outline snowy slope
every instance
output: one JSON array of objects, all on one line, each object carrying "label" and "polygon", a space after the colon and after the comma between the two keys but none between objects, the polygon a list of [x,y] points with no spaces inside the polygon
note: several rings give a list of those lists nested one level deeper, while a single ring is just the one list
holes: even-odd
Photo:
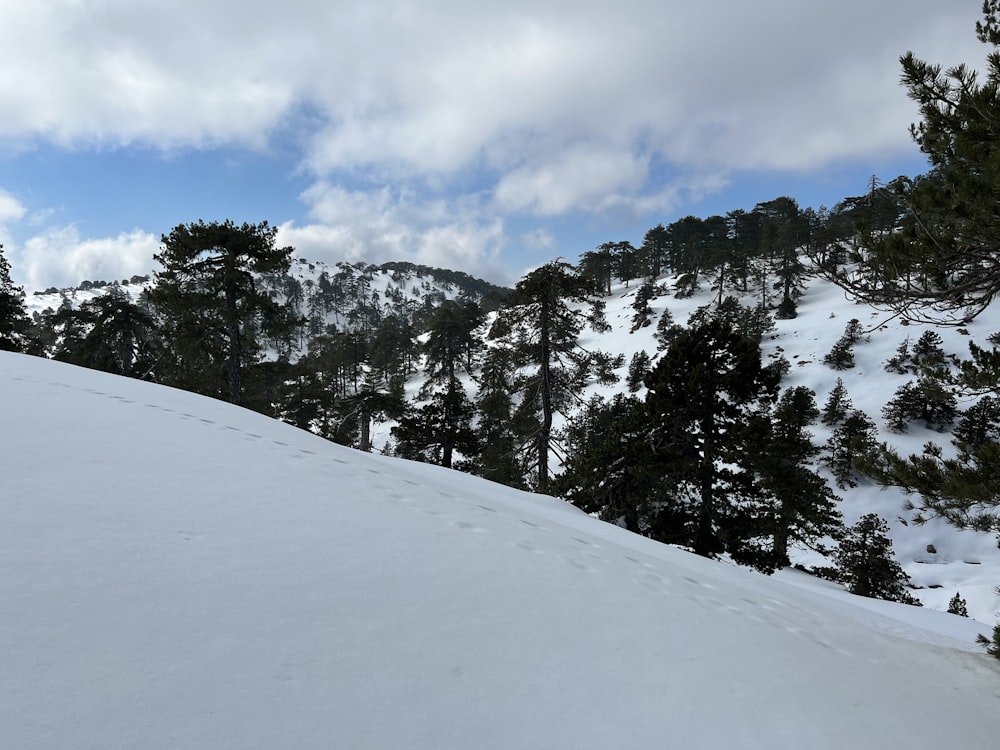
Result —
[{"label": "snowy slope", "polygon": [[995,748],[1000,732],[1000,665],[970,643],[982,625],[939,612],[857,599],[801,576],[775,580],[668,548],[596,521],[557,501],[519,492],[447,470],[354,452],[248,411],[182,392],[19,355],[0,353],[5,470],[0,475],[0,748],[512,748]]},{"label": "snowy slope", "polygon": [[[862,410],[879,426],[879,441],[886,441],[904,455],[921,452],[923,445],[930,440],[948,449],[952,435],[912,424],[905,433],[889,432],[880,413],[899,387],[916,376],[888,373],[883,366],[908,336],[911,348],[929,327],[924,324],[908,324],[883,312],[847,299],[841,289],[821,279],[811,278],[800,300],[796,319],[775,321],[775,330],[766,335],[761,347],[766,362],[783,355],[792,366],[781,387],[807,386],[813,390],[821,409],[839,377],[843,379],[854,407]],[[862,479],[856,488],[835,488],[831,477],[830,484],[842,499],[841,508],[846,524],[853,524],[865,513],[877,512],[889,523],[895,554],[917,588],[911,592],[927,606],[944,611],[957,591],[968,602],[969,615],[991,625],[1000,619],[1000,599],[995,590],[1000,583],[1000,555],[996,535],[961,531],[936,518],[922,527],[909,522],[913,515],[902,508],[906,497],[897,488],[884,489]],[[670,292],[652,301],[651,325],[630,333],[637,282],[616,286],[607,301],[607,318],[613,330],[605,334],[587,333],[583,345],[624,356],[626,363],[641,349],[657,359],[656,322],[667,309],[675,322],[685,326],[691,313],[718,297],[706,282],[692,298],[678,300],[672,293],[672,278],[659,280]],[[990,349],[989,336],[1000,330],[1000,305],[993,305],[966,327],[932,327],[942,337],[944,353],[968,360],[970,340]],[[838,372],[822,362],[853,317],[859,320],[867,335],[854,346],[856,367]],[[792,551],[793,562],[809,565],[832,564],[809,550]],[[593,386],[589,391],[607,396],[623,390],[627,366],[619,371],[623,383],[610,387]],[[818,423],[811,428],[816,445],[824,446],[831,430]],[[967,409],[974,401],[960,398],[959,408]],[[757,301],[747,298],[743,303],[751,305]]]}]

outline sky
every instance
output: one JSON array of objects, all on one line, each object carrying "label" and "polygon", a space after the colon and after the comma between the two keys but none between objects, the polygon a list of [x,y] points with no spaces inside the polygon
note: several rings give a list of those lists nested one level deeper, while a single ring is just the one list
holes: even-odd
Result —
[{"label": "sky", "polygon": [[909,50],[934,63],[980,65],[987,51],[974,37],[980,0],[865,0],[672,2],[568,0],[392,1],[290,0],[250,4],[228,0],[0,0],[0,44],[6,60],[0,78],[0,236],[16,282],[31,290],[150,272],[161,236],[178,224],[194,221],[270,222],[301,257],[331,262],[405,260],[461,270],[501,283],[513,283],[525,270],[558,256],[570,260],[608,240],[640,243],[647,229],[690,215],[720,214],[786,194],[815,209],[863,192],[871,179],[925,172],[925,162],[907,133],[918,112],[899,83],[899,56]]},{"label": "sky", "polygon": [[438,467],[354,451],[243,408],[174,389],[23,355],[0,351],[0,435],[10,467],[0,474],[0,562],[0,747],[26,750],[71,747],[168,749],[457,748],[744,748],[748,750],[875,748],[995,750],[1000,729],[1000,664],[974,642],[993,622],[852,596],[836,585],[790,569],[770,577],[658,543],[590,517],[567,504]]}]

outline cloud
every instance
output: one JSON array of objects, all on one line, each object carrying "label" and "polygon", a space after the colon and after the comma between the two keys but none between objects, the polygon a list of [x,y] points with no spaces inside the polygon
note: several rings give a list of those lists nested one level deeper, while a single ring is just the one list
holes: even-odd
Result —
[{"label": "cloud", "polygon": [[0,190],[0,227],[9,223],[20,221],[25,215],[27,211],[21,202],[7,192]]},{"label": "cloud", "polygon": [[277,241],[283,245],[292,245],[301,257],[330,262],[342,260],[376,263],[394,260],[405,260],[431,266],[453,268],[502,283],[511,281],[497,256],[507,242],[503,222],[498,218],[482,221],[472,201],[422,200],[412,192],[384,187],[374,191],[350,190],[342,186],[318,182],[302,196],[310,207],[310,223],[300,226],[288,221],[280,226]]},{"label": "cloud", "polygon": [[[15,64],[0,71],[0,142],[7,150],[51,142],[67,149],[150,148],[163,151],[239,147],[291,155],[287,169],[316,183],[302,198],[309,214],[282,224],[282,232],[305,252],[368,260],[406,258],[501,275],[503,253],[520,221],[611,217],[663,218],[744,175],[820,175],[850,162],[859,164],[917,153],[906,132],[917,111],[900,87],[898,56],[907,50],[944,65],[982,60],[984,51],[973,36],[978,0],[869,0],[684,3],[650,3],[646,0],[483,0],[476,2],[389,0],[302,0],[248,5],[236,0],[103,0],[99,3],[41,0],[5,8],[0,47]],[[59,264],[58,277],[99,275],[100,258],[117,256],[134,265],[127,234],[88,245],[80,237],[64,242],[73,265]],[[35,238],[35,253],[56,262],[58,227]],[[0,216],[19,210],[0,194]]]},{"label": "cloud", "polygon": [[28,292],[53,286],[62,287],[74,286],[84,280],[100,280],[107,281],[149,274],[156,264],[151,257],[159,248],[159,238],[149,233],[137,230],[108,238],[82,240],[75,226],[46,231],[27,240],[22,247],[13,249],[10,260],[18,278]]},{"label": "cloud", "polygon": [[552,150],[586,141],[606,151],[610,143],[632,149],[634,159],[651,150],[684,164],[723,164],[732,168],[813,168],[835,159],[900,148],[911,111],[898,87],[898,54],[909,48],[950,55],[956,62],[981,57],[970,29],[979,9],[975,4],[912,0],[748,4],[731,0],[709,5],[670,4],[495,0],[466,5],[440,0],[421,3],[385,0],[366,4],[304,0],[250,7],[232,0],[134,3],[130,0],[107,0],[97,5],[57,2],[22,3],[6,12],[0,43],[18,67],[0,78],[0,133],[13,137],[54,139],[63,143],[149,143],[163,147],[234,142],[261,146],[294,108],[307,101],[326,123],[312,133],[307,161],[318,173],[363,167],[394,173],[455,172],[484,164],[500,171],[544,169],[544,162],[569,158]]}]

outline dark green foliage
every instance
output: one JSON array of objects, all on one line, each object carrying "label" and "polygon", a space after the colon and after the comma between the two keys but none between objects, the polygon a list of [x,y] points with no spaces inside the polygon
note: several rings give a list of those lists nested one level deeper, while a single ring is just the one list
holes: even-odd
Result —
[{"label": "dark green foliage", "polygon": [[689,327],[696,327],[714,321],[718,322],[739,334],[760,342],[765,334],[774,329],[775,325],[774,321],[765,309],[759,306],[744,306],[734,297],[729,296],[716,304],[711,304],[700,307],[691,314],[688,323]]},{"label": "dark green foliage", "polygon": [[853,349],[853,345],[844,338],[840,338],[833,346],[831,350],[823,359],[823,363],[836,370],[854,369],[855,364]]},{"label": "dark green foliage", "polygon": [[477,455],[479,444],[473,426],[474,408],[465,391],[460,375],[472,376],[481,340],[476,331],[481,321],[476,303],[446,300],[430,315],[428,336],[422,348],[425,356],[426,379],[419,395],[429,402],[418,408],[411,408],[403,415],[393,433],[397,440],[397,453],[403,457],[432,462],[451,468],[456,450],[468,462]]},{"label": "dark green foliage", "polygon": [[636,393],[641,388],[650,369],[651,359],[643,349],[635,354],[630,362],[626,381],[627,387],[630,393]]},{"label": "dark green foliage", "polygon": [[[517,408],[523,415],[537,414],[530,442],[523,444],[533,456],[536,469],[536,486],[539,492],[546,492],[550,473],[550,454],[556,447],[552,429],[553,417],[557,412],[565,412],[598,369],[609,364],[608,360],[581,348],[577,341],[585,324],[596,330],[606,330],[607,324],[603,316],[603,302],[593,297],[591,282],[577,275],[567,263],[553,260],[523,277],[507,301],[508,305],[498,316],[488,336],[500,345],[512,348],[517,371],[534,370],[517,379],[517,388],[520,398]],[[587,309],[580,309],[579,304],[587,305]]]},{"label": "dark green foliage", "polygon": [[847,324],[842,338],[852,345],[858,342],[864,334],[864,331],[858,319],[851,319]]},{"label": "dark green foliage", "polygon": [[632,321],[632,326],[631,331],[633,332],[650,324],[649,318],[652,313],[652,309],[648,302],[655,297],[656,292],[654,284],[648,281],[640,286],[636,292],[632,306],[635,311]]},{"label": "dark green foliage", "polygon": [[994,626],[991,639],[981,633],[977,637],[977,643],[983,646],[988,654],[1000,660],[1000,623]]},{"label": "dark green foliage", "polygon": [[816,474],[810,462],[819,452],[807,429],[819,416],[814,393],[803,385],[783,391],[773,414],[770,434],[757,464],[763,487],[771,496],[773,504],[770,514],[764,515],[771,540],[769,555],[773,568],[790,565],[788,554],[789,543],[798,542],[815,547],[820,538],[837,536],[842,526],[840,514],[836,506],[838,500],[822,477]]},{"label": "dark green foliage", "polygon": [[675,322],[669,308],[665,308],[662,313],[657,324],[656,338],[658,343],[658,350],[662,350],[666,348],[683,328]]},{"label": "dark green foliage", "polygon": [[909,336],[897,347],[895,355],[885,362],[885,367],[886,371],[897,374],[905,374],[915,371],[911,349]]},{"label": "dark green foliage", "polygon": [[658,534],[657,494],[661,479],[648,438],[649,424],[643,403],[637,399],[618,394],[609,403],[596,396],[567,423],[564,438],[567,448],[567,458],[563,472],[552,483],[556,493],[585,511],[635,532],[661,538]]},{"label": "dark green foliage", "polygon": [[864,232],[861,236],[862,246],[855,272],[840,277],[839,282],[864,300],[885,306],[916,320],[961,322],[981,313],[1000,291],[1000,255],[997,251],[997,239],[1000,235],[1000,216],[994,208],[1000,201],[1000,68],[998,12],[1000,3],[988,0],[983,3],[984,20],[976,25],[977,38],[989,47],[983,76],[973,67],[961,64],[948,68],[924,62],[908,51],[901,59],[903,84],[920,111],[920,122],[911,127],[911,135],[932,164],[930,174],[913,179],[899,179],[892,191],[905,209],[897,231],[885,233]]},{"label": "dark green foliage", "polygon": [[841,578],[851,593],[866,597],[920,606],[919,602],[908,592],[909,579],[893,556],[892,543],[888,536],[888,524],[875,513],[863,515],[858,523],[848,529],[841,542],[837,560]]},{"label": "dark green foliage", "polygon": [[827,454],[824,461],[834,475],[838,488],[857,487],[857,480],[860,474],[859,463],[867,460],[877,449],[877,429],[873,421],[861,410],[852,410],[834,430],[826,444]]},{"label": "dark green foliage", "polygon": [[975,450],[991,442],[1000,442],[1000,398],[993,396],[985,396],[963,413],[952,434],[955,442],[967,450]]},{"label": "dark green foliage", "polygon": [[472,470],[476,474],[492,481],[523,489],[528,489],[527,478],[530,472],[527,462],[528,456],[524,448],[531,441],[535,427],[535,415],[515,409],[514,400],[520,389],[519,379],[512,376],[517,366],[517,353],[511,347],[495,346],[484,350],[481,366],[478,398],[476,404],[477,424],[481,450]]},{"label": "dark green foliage", "polygon": [[912,357],[914,365],[921,370],[940,366],[944,361],[945,355],[941,347],[942,339],[936,331],[929,329],[923,332],[913,348]]},{"label": "dark green foliage", "polygon": [[852,369],[855,365],[853,347],[856,342],[860,340],[863,333],[860,323],[857,319],[852,319],[846,326],[843,335],[833,346],[831,350],[824,358],[824,363],[836,370]]},{"label": "dark green foliage", "polygon": [[956,592],[953,598],[949,602],[947,612],[958,616],[968,618],[967,604],[965,600],[961,597],[960,592]]},{"label": "dark green foliage", "polygon": [[156,379],[162,351],[158,328],[152,316],[145,307],[134,304],[119,287],[112,287],[109,291],[82,304],[78,310],[63,310],[64,317],[76,316],[77,320],[73,326],[83,334],[70,344],[65,337],[60,351],[55,354],[58,359],[107,372],[143,379]]},{"label": "dark green foliage", "polygon": [[841,423],[853,408],[853,405],[847,393],[846,387],[842,379],[838,377],[835,386],[831,391],[828,397],[821,414],[821,420],[824,425],[833,426]]},{"label": "dark green foliage", "polygon": [[759,343],[736,333],[719,321],[710,321],[678,334],[648,377],[646,405],[651,422],[652,449],[664,475],[663,515],[670,520],[669,539],[691,546],[697,554],[708,555],[742,549],[743,540],[762,533],[755,521],[765,500],[752,463],[769,431],[768,410],[778,393],[778,375],[761,366]]},{"label": "dark green foliage", "polygon": [[957,399],[947,388],[934,378],[922,375],[917,381],[911,381],[898,388],[891,400],[883,408],[882,415],[890,429],[896,432],[903,432],[911,422],[919,421],[927,428],[942,431],[953,424],[957,414]]},{"label": "dark green foliage", "polygon": [[[781,289],[781,300],[776,311],[776,317],[783,319],[795,318],[797,314],[797,300],[801,293],[806,275],[806,270],[800,255],[809,238],[810,228],[807,215],[802,212],[794,199],[787,197],[780,197],[757,205],[753,211],[761,217],[761,238],[763,261],[759,263],[762,287],[767,287],[767,265],[777,280],[776,287]],[[762,306],[766,306],[766,297],[762,297]],[[766,295],[766,291],[762,288],[762,294]]]},{"label": "dark green foliage", "polygon": [[257,275],[286,273],[290,266],[291,247],[279,248],[275,246],[276,229],[264,222],[259,225],[200,222],[178,226],[162,238],[163,248],[154,258],[164,267],[149,295],[163,321],[164,338],[171,354],[166,360],[172,366],[164,373],[168,383],[240,404],[244,402],[243,374],[246,367],[257,361],[261,348],[261,336],[273,336],[295,323],[269,295],[258,288]]},{"label": "dark green foliage", "polygon": [[463,389],[459,388],[449,388],[438,394],[426,404],[417,408],[410,408],[405,411],[391,432],[397,441],[396,452],[400,457],[433,463],[449,468],[453,466],[454,453],[459,453],[466,462],[474,460],[479,450],[479,439],[472,425],[474,410]]},{"label": "dark green foliage", "polygon": [[0,350],[20,352],[30,348],[28,332],[30,325],[30,321],[25,311],[23,296],[23,290],[12,282],[10,275],[10,266],[2,251],[2,245],[0,245]]},{"label": "dark green foliage", "polygon": [[912,455],[904,459],[894,451],[884,448],[879,461],[870,473],[880,483],[898,486],[911,496],[919,496],[919,500],[911,500],[906,507],[917,512],[914,520],[918,523],[924,522],[928,516],[939,516],[958,527],[1000,534],[1000,516],[998,512],[996,468],[1000,463],[1000,443],[989,441],[977,446],[958,443],[958,456],[946,459],[940,446],[928,442],[920,455]]}]

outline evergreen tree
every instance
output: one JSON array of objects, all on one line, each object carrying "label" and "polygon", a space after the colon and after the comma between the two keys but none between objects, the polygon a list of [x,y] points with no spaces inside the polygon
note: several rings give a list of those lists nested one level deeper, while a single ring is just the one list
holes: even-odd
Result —
[{"label": "evergreen tree", "polygon": [[1000,623],[994,626],[991,639],[982,634],[977,635],[977,643],[983,646],[988,654],[1000,660]]},{"label": "evergreen tree", "polygon": [[553,261],[526,275],[517,285],[507,301],[508,305],[495,321],[489,334],[491,339],[504,339],[518,353],[518,367],[534,369],[520,384],[522,414],[533,410],[538,416],[531,446],[536,468],[536,486],[539,492],[546,492],[550,473],[550,456],[555,446],[552,427],[554,414],[567,410],[576,400],[578,391],[589,381],[600,359],[594,353],[584,350],[578,342],[583,326],[588,323],[596,330],[608,330],[603,315],[603,303],[592,295],[590,282],[575,274],[567,262]]},{"label": "evergreen tree", "polygon": [[833,346],[831,350],[824,358],[824,363],[836,370],[852,369],[855,365],[853,346],[860,339],[863,332],[858,319],[852,319],[848,323],[842,336]]},{"label": "evergreen tree", "polygon": [[568,421],[564,436],[567,447],[567,457],[563,472],[553,480],[553,488],[557,494],[587,512],[632,531],[657,538],[656,498],[661,474],[656,465],[648,438],[649,422],[643,403],[634,397],[628,397],[618,394],[609,403],[596,396]]},{"label": "evergreen tree", "polygon": [[752,466],[752,455],[768,428],[767,408],[777,397],[779,374],[762,366],[759,344],[716,321],[710,321],[678,334],[647,379],[646,406],[652,422],[651,431],[654,452],[667,484],[667,512],[675,521],[674,536],[681,538],[698,554],[707,556],[739,549],[765,496]]},{"label": "evergreen tree", "polygon": [[862,596],[920,606],[919,602],[906,591],[910,580],[893,556],[892,543],[888,536],[888,524],[875,513],[863,515],[858,523],[849,529],[841,542],[837,560],[841,577],[850,592]]},{"label": "evergreen tree", "polygon": [[656,290],[655,286],[652,282],[646,281],[637,289],[632,307],[635,311],[632,321],[631,333],[650,324],[649,316],[652,315],[652,309],[649,304],[650,300],[654,299],[656,295]]},{"label": "evergreen tree", "polygon": [[636,393],[641,388],[650,369],[651,359],[644,349],[640,351],[634,354],[629,366],[626,383],[629,393]]},{"label": "evergreen tree", "polygon": [[895,355],[885,362],[885,367],[886,371],[897,374],[906,374],[914,370],[912,353],[910,345],[910,340],[907,336],[897,349]]},{"label": "evergreen tree", "polygon": [[163,319],[172,368],[167,374],[168,383],[240,404],[244,402],[244,369],[258,358],[261,347],[259,337],[274,334],[295,323],[267,293],[258,288],[256,275],[288,272],[292,247],[275,247],[276,229],[264,222],[259,225],[199,222],[176,227],[162,238],[163,247],[154,257],[165,269],[156,274],[156,284],[150,292],[150,297]]},{"label": "evergreen tree", "polygon": [[949,601],[947,612],[958,616],[968,618],[967,604],[965,600],[961,597],[960,592],[956,592],[953,598]]},{"label": "evergreen tree", "polygon": [[923,375],[916,381],[911,381],[898,388],[894,395],[882,410],[882,415],[891,430],[898,432],[904,432],[910,422],[920,420],[927,428],[942,431],[953,424],[957,413],[957,399],[945,386],[930,375]]},{"label": "evergreen tree", "polygon": [[788,551],[790,543],[797,542],[816,548],[819,539],[837,536],[842,526],[840,514],[836,507],[838,498],[832,492],[824,479],[815,473],[810,461],[820,452],[807,429],[819,416],[814,393],[803,385],[782,392],[772,417],[771,430],[757,464],[763,486],[772,498],[772,509],[764,518],[763,530],[770,536],[770,548],[759,551],[756,556],[756,568],[769,569],[790,565]]},{"label": "evergreen tree", "polygon": [[874,422],[861,410],[852,410],[833,431],[827,443],[827,455],[824,461],[830,469],[839,488],[856,487],[860,473],[860,468],[878,447],[876,439],[877,431]]},{"label": "evergreen tree", "polygon": [[807,269],[799,256],[808,238],[808,224],[794,199],[786,197],[780,197],[757,205],[753,211],[761,217],[762,249],[765,257],[770,263],[777,278],[777,285],[782,291],[782,297],[777,309],[777,317],[781,319],[796,318],[797,299],[801,296]]},{"label": "evergreen tree", "polygon": [[465,462],[474,461],[479,449],[478,437],[472,425],[474,409],[463,389],[450,386],[426,404],[419,407],[410,407],[404,411],[392,433],[397,441],[397,454],[404,458],[428,462],[449,468],[453,466],[455,452],[460,453]]},{"label": "evergreen tree", "polygon": [[821,413],[821,421],[824,425],[833,426],[841,423],[847,416],[849,412],[853,409],[853,405],[847,393],[846,387],[842,379],[838,377],[835,386],[831,391]]},{"label": "evergreen tree", "polygon": [[64,342],[61,359],[95,369],[135,378],[156,380],[162,349],[157,325],[147,309],[133,303],[119,287],[111,287],[106,293],[83,303],[76,313],[81,321],[81,329],[89,329],[73,346],[72,352]]},{"label": "evergreen tree", "polygon": [[675,323],[671,311],[666,307],[661,314],[657,324],[657,328],[655,336],[658,344],[658,350],[662,351],[663,349],[667,348],[677,334],[681,332],[683,328]]},{"label": "evergreen tree", "polygon": [[476,424],[481,447],[472,472],[486,479],[521,489],[528,489],[527,477],[529,473],[524,449],[535,429],[532,415],[516,414],[514,401],[521,388],[520,378],[516,377],[517,354],[511,347],[493,346],[485,349],[479,375],[479,389],[476,405]]},{"label": "evergreen tree", "polygon": [[983,79],[974,68],[962,64],[946,69],[919,59],[911,51],[902,56],[902,81],[910,98],[918,105],[922,120],[911,128],[912,137],[931,162],[931,173],[915,179],[901,179],[896,186],[897,200],[906,207],[899,230],[883,234],[865,233],[855,272],[832,277],[864,301],[886,306],[914,320],[961,322],[981,313],[1000,292],[1000,253],[996,252],[1000,228],[1000,216],[994,208],[1000,201],[1000,65],[1000,0],[983,0],[983,21],[976,24],[976,35],[989,49]]},{"label": "evergreen tree", "polygon": [[936,368],[943,364],[945,359],[945,354],[942,348],[942,340],[940,334],[929,328],[922,333],[913,349],[912,358],[915,366],[920,369],[929,369]]},{"label": "evergreen tree", "polygon": [[10,274],[10,266],[2,251],[3,246],[0,244],[0,350],[22,352],[32,348],[29,335],[30,321],[25,310],[22,288],[13,284]]}]

